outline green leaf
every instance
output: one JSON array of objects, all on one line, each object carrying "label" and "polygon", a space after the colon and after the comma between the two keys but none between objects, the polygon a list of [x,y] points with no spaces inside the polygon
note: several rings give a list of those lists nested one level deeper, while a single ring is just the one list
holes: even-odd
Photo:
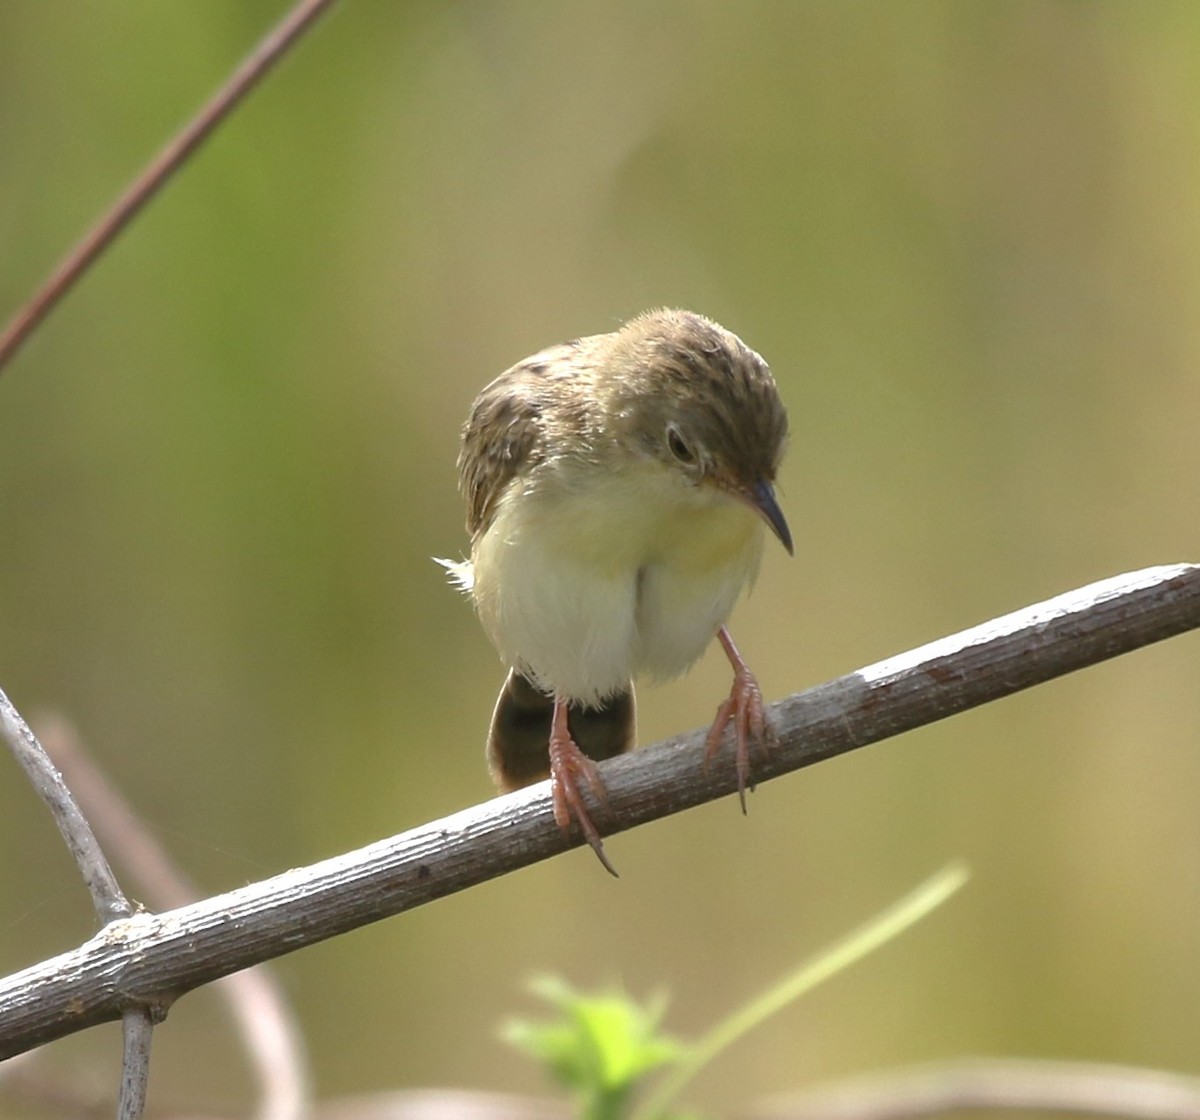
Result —
[{"label": "green leaf", "polygon": [[504,1038],[533,1057],[581,1099],[584,1117],[606,1120],[620,1116],[639,1080],[651,1071],[680,1060],[685,1051],[683,1045],[658,1029],[666,1003],[660,996],[640,1004],[618,988],[590,994],[577,991],[560,978],[544,976],[530,984],[533,991],[555,1007],[559,1015],[548,1021],[513,1020],[502,1031]]}]

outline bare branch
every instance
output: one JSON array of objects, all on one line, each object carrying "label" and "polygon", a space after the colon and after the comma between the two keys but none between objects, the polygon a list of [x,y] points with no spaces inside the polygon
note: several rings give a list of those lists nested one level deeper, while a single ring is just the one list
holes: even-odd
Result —
[{"label": "bare branch", "polygon": [[998,1109],[1137,1118],[1141,1120],[1200,1120],[1200,1079],[1155,1070],[1095,1063],[983,1058],[942,1065],[919,1067],[814,1089],[752,1109],[745,1120],[911,1120],[967,1111]]},{"label": "bare branch", "polygon": [[0,336],[0,372],[35,329],[133,218],[275,64],[311,24],[332,4],[334,0],[300,0],[280,23],[258,45],[196,116],[166,145],[61,263],[36,295],[14,316]]},{"label": "bare branch", "polygon": [[0,732],[8,742],[17,761],[49,808],[87,887],[97,913],[102,923],[129,916],[132,911],[93,832],[59,773],[27,724],[4,693],[0,689]]},{"label": "bare branch", "polygon": [[[41,741],[54,762],[59,766],[115,858],[129,870],[149,905],[160,909],[185,906],[202,895],[182,873],[86,750],[72,726],[59,716],[38,721]],[[311,1108],[311,1087],[303,1040],[294,1015],[271,970],[260,966],[222,978],[213,987],[223,997],[240,1032],[259,1085],[259,1100],[255,1120],[300,1120]]]},{"label": "bare branch", "polygon": [[[564,838],[554,823],[547,783],[541,783],[370,846],[160,915],[138,914],[111,924],[81,947],[0,981],[0,1059],[119,1015],[133,1003],[165,1008],[171,998],[219,977],[409,909],[551,856],[581,841]],[[792,696],[771,708],[780,740],[755,775],[763,781],[1029,687],[1043,681],[1200,626],[1200,565],[1150,568],[1096,583]],[[608,795],[607,832],[623,830],[734,792],[737,781],[731,756],[704,771],[704,731],[696,731],[603,764]]]},{"label": "bare branch", "polygon": [[150,1014],[143,1006],[128,1008],[123,1015],[123,1052],[122,1075],[117,1114],[119,1120],[140,1120],[145,1108],[149,1071],[150,1050],[154,1023]]}]

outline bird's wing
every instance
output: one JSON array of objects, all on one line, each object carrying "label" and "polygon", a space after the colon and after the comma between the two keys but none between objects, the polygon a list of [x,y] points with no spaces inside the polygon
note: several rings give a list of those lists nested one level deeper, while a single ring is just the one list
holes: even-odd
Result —
[{"label": "bird's wing", "polygon": [[543,415],[546,383],[551,377],[563,375],[573,367],[578,349],[577,341],[550,348],[519,362],[486,386],[474,403],[463,430],[459,461],[459,484],[467,506],[467,530],[473,539],[485,532],[493,520],[498,503],[516,475],[539,463],[543,456]]}]

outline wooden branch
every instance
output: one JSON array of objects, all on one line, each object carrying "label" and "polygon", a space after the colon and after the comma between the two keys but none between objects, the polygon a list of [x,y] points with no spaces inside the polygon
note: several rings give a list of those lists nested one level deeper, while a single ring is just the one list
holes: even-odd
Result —
[{"label": "wooden branch", "polygon": [[0,737],[7,741],[15,759],[25,772],[35,790],[48,807],[88,890],[101,923],[128,917],[134,909],[123,893],[91,827],[57,769],[28,725],[2,690],[0,690]]},{"label": "wooden branch", "polygon": [[[557,854],[581,840],[565,838],[554,825],[547,783],[541,783],[370,846],[162,914],[139,914],[111,923],[84,945],[0,981],[0,1059],[121,1015],[128,1006],[144,1005],[163,1014],[174,997],[216,978],[395,914]],[[759,782],[968,709],[1091,664],[1200,626],[1200,565],[1149,568],[1090,585],[789,697],[770,709],[780,738],[767,759],[755,758],[755,776]],[[609,812],[595,814],[602,832],[618,832],[736,791],[731,751],[704,772],[704,731],[696,731],[603,764]],[[601,875],[596,889],[620,889]]]},{"label": "wooden branch", "polygon": [[16,313],[0,335],[0,371],[9,362],[32,333],[122,231],[231,112],[331,4],[334,0],[300,0],[255,48],[197,114],[165,146],[61,262],[36,294]]},{"label": "wooden branch", "polygon": [[117,1120],[138,1120],[144,1113],[148,1083],[151,1045],[155,1023],[150,1013],[142,1006],[127,1007],[123,1013],[123,1048],[122,1075],[117,1108]]},{"label": "wooden branch", "polygon": [[[38,738],[93,826],[96,835],[135,883],[139,897],[154,908],[181,908],[202,897],[202,892],[191,883],[92,757],[73,727],[59,716],[37,720]],[[282,988],[267,965],[246,969],[213,982],[213,992],[223,998],[241,1039],[241,1046],[258,1086],[259,1099],[251,1120],[301,1120],[311,1114],[311,1077],[300,1026]]]}]

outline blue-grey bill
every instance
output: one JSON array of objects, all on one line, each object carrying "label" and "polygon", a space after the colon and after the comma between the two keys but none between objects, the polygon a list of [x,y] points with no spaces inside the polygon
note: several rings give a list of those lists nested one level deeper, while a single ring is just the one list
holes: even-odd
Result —
[{"label": "blue-grey bill", "polygon": [[752,502],[790,555],[793,554],[793,544],[791,534],[784,515],[777,502],[773,487],[770,482],[764,480],[756,484],[751,493]]}]

